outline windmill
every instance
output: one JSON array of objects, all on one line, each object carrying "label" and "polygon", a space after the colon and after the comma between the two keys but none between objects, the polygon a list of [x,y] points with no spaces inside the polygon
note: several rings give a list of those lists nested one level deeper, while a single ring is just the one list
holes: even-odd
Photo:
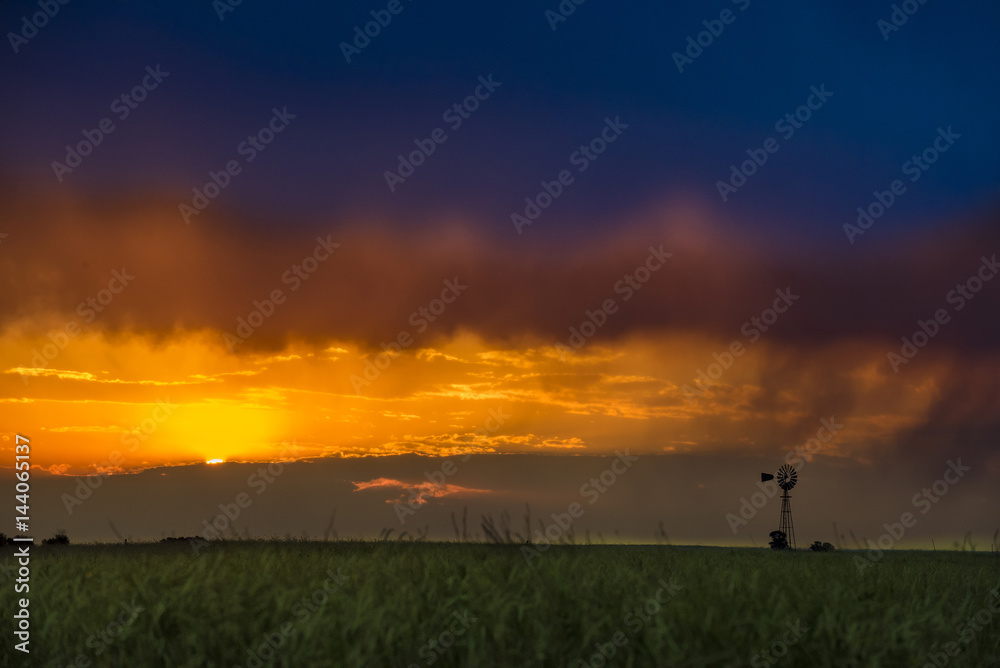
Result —
[{"label": "windmill", "polygon": [[[782,489],[779,531],[783,532],[790,548],[795,550],[795,538],[790,506],[790,497],[789,492],[795,485],[797,481],[797,471],[791,466],[786,464],[779,468],[777,474],[777,484]],[[775,475],[761,473],[761,483],[774,479]]]}]

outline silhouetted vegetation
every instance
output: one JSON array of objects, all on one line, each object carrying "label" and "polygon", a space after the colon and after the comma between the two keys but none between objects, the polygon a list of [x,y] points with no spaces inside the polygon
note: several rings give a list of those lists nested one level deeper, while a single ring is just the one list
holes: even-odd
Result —
[{"label": "silhouetted vegetation", "polygon": [[[512,532],[510,528],[510,517],[508,512],[504,510],[501,515],[499,524],[496,523],[491,515],[482,515],[481,527],[486,537],[495,544],[524,544],[530,541],[530,534],[524,535],[518,532]],[[529,532],[530,528],[530,509],[526,515],[525,524],[525,533]],[[544,531],[544,524],[542,528]]]},{"label": "silhouetted vegetation", "polygon": [[972,532],[970,531],[963,536],[963,540],[960,545],[957,540],[954,543],[954,549],[957,551],[965,551],[976,552],[976,545],[973,539]]},{"label": "silhouetted vegetation", "polygon": [[45,539],[42,542],[43,545],[69,545],[70,543],[69,539],[65,532],[57,532],[53,537]]},{"label": "silhouetted vegetation", "polygon": [[812,551],[817,552],[833,552],[836,548],[831,543],[827,542],[816,541],[808,548]]},{"label": "silhouetted vegetation", "polygon": [[771,539],[770,546],[772,550],[784,550],[789,548],[786,534],[781,531],[772,531],[769,535]]},{"label": "silhouetted vegetation", "polygon": [[[403,531],[398,534],[395,540],[400,541],[424,541],[429,533],[429,526],[416,529],[416,535],[412,535],[407,531]],[[391,536],[395,530],[394,528],[385,528],[380,531],[378,538],[379,541],[388,541],[393,540]]]},{"label": "silhouetted vegetation", "polygon": [[462,541],[468,541],[467,522],[467,507],[463,505],[463,510],[461,532],[459,529],[454,511],[451,512],[451,522],[456,535],[456,539]]},{"label": "silhouetted vegetation", "polygon": [[168,537],[164,538],[159,541],[161,543],[168,543],[191,542],[195,542],[204,540],[201,536],[193,536],[191,537]]}]

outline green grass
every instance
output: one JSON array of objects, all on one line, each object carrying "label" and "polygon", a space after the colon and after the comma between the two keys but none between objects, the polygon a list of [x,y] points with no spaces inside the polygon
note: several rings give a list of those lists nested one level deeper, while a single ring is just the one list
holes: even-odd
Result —
[{"label": "green grass", "polygon": [[[1000,666],[1000,612],[975,633],[957,627],[987,607],[1000,580],[997,558],[988,554],[949,552],[890,552],[861,576],[851,553],[777,553],[767,550],[649,546],[555,546],[527,564],[517,546],[458,543],[380,542],[245,542],[212,543],[198,555],[187,545],[33,547],[31,584],[32,664],[59,666],[246,666],[251,652],[265,643],[265,634],[291,629],[271,658],[251,665],[308,666],[579,666],[618,633],[621,642],[608,666],[922,666],[951,642],[962,651],[948,666]],[[672,597],[660,590],[661,604],[648,603],[647,620],[629,613],[656,596],[662,581],[681,586]],[[3,579],[0,605],[8,621],[16,603],[11,577]],[[757,655],[785,637],[791,638],[786,655],[774,664]],[[8,632],[4,632],[3,665],[25,665]],[[455,643],[432,656],[427,643],[455,626]],[[321,593],[328,568],[344,577],[325,598]],[[124,616],[125,626],[117,637],[101,639],[101,631],[117,632],[115,619]],[[133,601],[143,609],[130,622],[123,606]],[[788,629],[797,622],[807,628],[797,639]],[[303,606],[315,592],[321,606]]]}]

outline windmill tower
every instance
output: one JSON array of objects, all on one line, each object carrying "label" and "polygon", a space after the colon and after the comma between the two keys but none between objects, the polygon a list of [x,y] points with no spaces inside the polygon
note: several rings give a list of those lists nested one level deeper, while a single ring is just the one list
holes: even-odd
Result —
[{"label": "windmill tower", "polygon": [[[789,548],[795,549],[795,537],[790,505],[790,497],[789,492],[795,485],[797,481],[797,471],[791,466],[786,464],[779,468],[777,475],[777,484],[782,490],[779,529],[785,535]],[[762,482],[774,479],[774,475],[762,473],[761,478]]]}]

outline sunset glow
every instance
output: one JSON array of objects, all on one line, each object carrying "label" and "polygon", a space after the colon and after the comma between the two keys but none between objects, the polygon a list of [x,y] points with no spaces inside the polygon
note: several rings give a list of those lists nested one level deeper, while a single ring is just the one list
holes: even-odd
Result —
[{"label": "sunset glow", "polygon": [[[954,458],[975,461],[975,476],[1000,476],[1000,388],[995,163],[988,160],[993,106],[941,64],[933,110],[909,99],[929,75],[912,63],[887,78],[849,62],[792,73],[787,64],[828,57],[795,39],[764,75],[739,55],[724,76],[715,55],[736,46],[738,27],[680,73],[668,54],[635,53],[611,67],[590,48],[564,50],[588,21],[580,13],[555,32],[542,22],[538,53],[510,55],[507,40],[490,47],[511,57],[460,68],[445,43],[409,48],[386,37],[347,64],[327,33],[288,44],[322,44],[344,68],[319,67],[311,52],[271,53],[275,70],[258,68],[260,40],[241,42],[232,74],[211,66],[219,35],[204,33],[182,54],[172,39],[108,70],[19,57],[11,84],[47,114],[14,105],[9,125],[19,129],[7,160],[0,245],[0,409],[4,423],[45,443],[32,451],[32,466],[63,491],[96,474],[108,503],[157,489],[162,501],[197,490],[205,498],[148,531],[195,530],[227,497],[260,484],[268,502],[324,514],[348,506],[362,536],[401,520],[392,510],[401,499],[420,507],[433,531],[448,533],[451,513],[469,503],[497,513],[527,505],[563,508],[592,474],[620,452],[647,458],[648,488],[635,482],[591,521],[652,527],[670,512],[682,528],[687,518],[659,495],[709,494],[702,539],[750,541],[750,532],[732,534],[725,516],[756,490],[754,469],[794,461],[835,489],[837,474],[884,475],[887,508]],[[157,87],[75,168],[64,157],[108,111],[105,98],[138,76]],[[99,535],[109,530],[101,500],[71,513],[59,491],[54,508]],[[245,527],[271,527],[290,515],[259,503],[246,512]],[[235,36],[255,10],[244,6],[217,28]],[[859,118],[858,96],[872,89],[885,97]],[[392,82],[383,82],[385,65],[411,59]],[[849,484],[858,503],[871,497],[870,485]],[[656,479],[683,476],[668,488]]]},{"label": "sunset glow", "polygon": [[0,596],[15,650],[38,665],[347,666],[1000,665],[996,555],[1000,555],[1000,153],[999,2],[821,3],[741,0],[671,3],[549,2],[88,2],[12,0],[0,4],[5,95],[0,160],[0,474],[15,505],[0,530]]}]

